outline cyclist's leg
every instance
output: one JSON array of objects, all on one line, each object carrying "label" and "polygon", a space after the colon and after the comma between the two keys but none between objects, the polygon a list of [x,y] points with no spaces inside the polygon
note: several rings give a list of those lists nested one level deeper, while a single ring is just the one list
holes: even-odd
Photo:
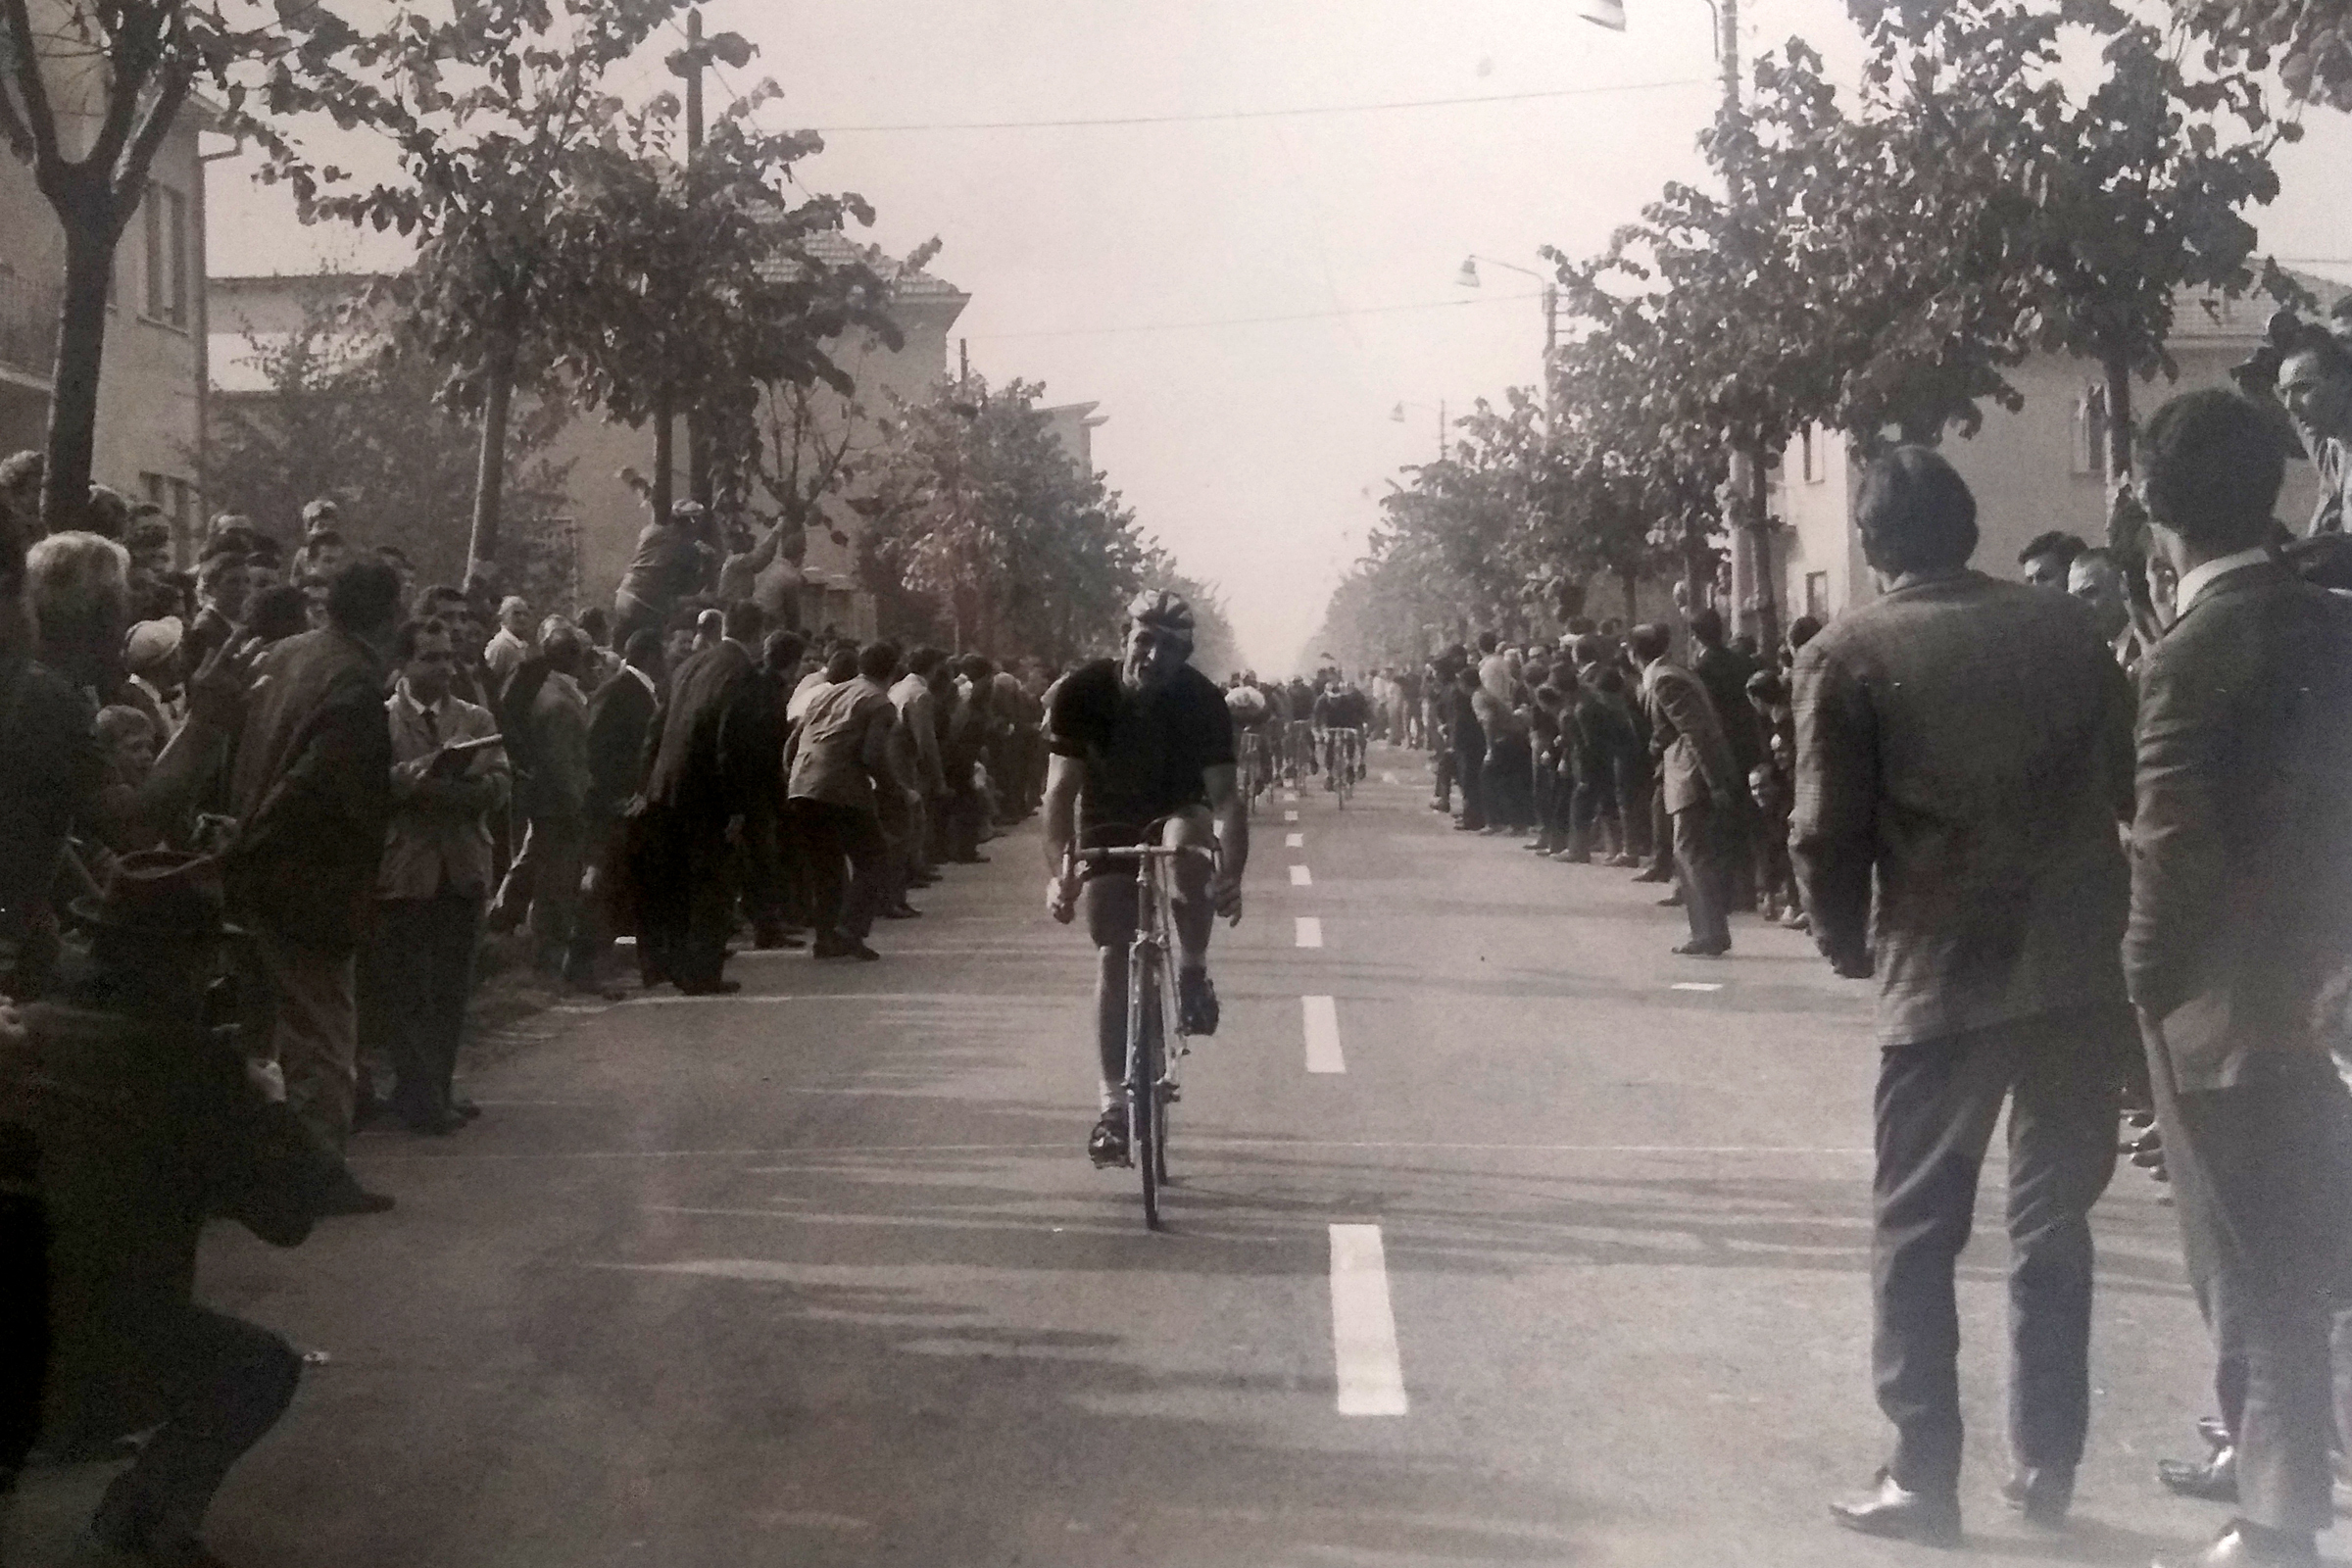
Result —
[{"label": "cyclist's leg", "polygon": [[[1207,955],[1216,915],[1209,892],[1211,865],[1196,857],[1172,861],[1171,910],[1178,950],[1179,1002],[1186,1033],[1204,1036],[1215,1033],[1219,1014],[1214,993],[1207,976]],[[1161,840],[1167,846],[1214,847],[1216,840],[1211,812],[1202,805],[1170,817]]]},{"label": "cyclist's leg", "polygon": [[1089,937],[1097,945],[1096,1008],[1102,1112],[1123,1111],[1126,1048],[1126,1018],[1129,946],[1137,924],[1137,891],[1130,867],[1116,866],[1088,878],[1081,897]]}]

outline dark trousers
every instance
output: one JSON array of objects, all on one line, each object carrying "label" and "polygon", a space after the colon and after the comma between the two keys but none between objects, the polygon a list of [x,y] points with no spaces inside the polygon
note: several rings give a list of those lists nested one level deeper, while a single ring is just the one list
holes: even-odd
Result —
[{"label": "dark trousers", "polygon": [[446,893],[432,898],[382,900],[376,906],[373,950],[366,969],[371,995],[365,1000],[397,1076],[393,1103],[406,1117],[425,1117],[447,1107],[472,982],[475,947],[484,907],[479,896]]},{"label": "dark trousers", "polygon": [[2054,1012],[1884,1051],[1876,1100],[1873,1364],[1879,1404],[1898,1433],[1890,1473],[1902,1487],[1939,1496],[1953,1494],[1961,1468],[1963,1432],[1957,1378],[1959,1335],[1954,1283],[1955,1260],[1969,1240],[1982,1162],[2005,1101],[2009,1102],[2009,1441],[2017,1464],[2071,1473],[2082,1457],[2088,1414],[2088,1354],[2093,1254],[2088,1213],[2112,1176],[2116,1157],[2117,1077],[2125,1020],[2105,1008]]},{"label": "dark trousers", "polygon": [[1647,795],[1649,830],[1648,870],[1662,879],[1675,868],[1673,816],[1665,806],[1665,790],[1654,782]]},{"label": "dark trousers", "polygon": [[1450,749],[1443,749],[1436,752],[1433,766],[1435,804],[1442,809],[1450,809],[1452,787],[1454,782],[1455,755]]},{"label": "dark trousers", "polygon": [[159,1542],[196,1535],[204,1515],[230,1468],[273,1426],[290,1403],[301,1373],[301,1359],[279,1336],[238,1319],[191,1305],[154,1335],[145,1363],[161,1381],[158,1402],[165,1421],[141,1448],[136,1462],[109,1488],[108,1504]]},{"label": "dark trousers", "polygon": [[714,985],[722,976],[727,941],[733,930],[739,857],[724,835],[724,818],[715,811],[690,811],[672,808],[651,808],[638,820],[642,847],[631,874],[641,971],[651,984],[666,980],[689,992]]},{"label": "dark trousers", "polygon": [[1461,826],[1468,829],[1482,829],[1489,823],[1485,808],[1484,772],[1486,754],[1483,747],[1475,751],[1458,747],[1452,752],[1453,771],[1462,796]]},{"label": "dark trousers", "polygon": [[1710,804],[1699,804],[1672,812],[1672,848],[1693,943],[1727,951],[1731,942],[1728,920],[1730,886],[1719,831],[1721,813]]},{"label": "dark trousers", "polygon": [[1570,849],[1579,859],[1589,858],[1597,848],[1606,852],[1610,825],[1618,825],[1617,840],[1622,845],[1622,816],[1613,770],[1602,768],[1579,773],[1572,798]]},{"label": "dark trousers", "polygon": [[520,849],[492,904],[491,922],[495,929],[509,929],[518,922],[528,926],[534,964],[541,969],[554,969],[564,960],[579,920],[579,889],[587,847],[587,824],[577,816],[540,815],[528,817]]},{"label": "dark trousers", "polygon": [[890,878],[888,851],[876,814],[830,802],[796,797],[789,805],[808,849],[812,900],[818,932],[865,939],[887,896]]},{"label": "dark trousers", "polygon": [[2149,1052],[2156,1104],[2189,1272],[2217,1348],[2217,1389],[2235,1443],[2240,1516],[2265,1528],[2308,1535],[2330,1524],[2331,1295],[2343,1291],[2352,1244],[2352,1098],[2326,1058],[2286,1052],[2251,1063],[2237,1086],[2183,1094],[2171,1080],[2169,1053],[2152,1041]]},{"label": "dark trousers", "polygon": [[1530,744],[1524,736],[1505,734],[1490,742],[1483,768],[1482,809],[1488,822],[1515,831],[1523,831],[1535,821],[1532,801],[1533,766]]}]

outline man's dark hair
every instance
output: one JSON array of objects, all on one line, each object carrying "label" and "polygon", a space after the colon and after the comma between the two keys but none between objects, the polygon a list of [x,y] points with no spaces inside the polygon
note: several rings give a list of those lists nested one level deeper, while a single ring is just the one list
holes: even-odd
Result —
[{"label": "man's dark hair", "polygon": [[827,683],[837,683],[850,679],[858,671],[858,650],[855,645],[837,644],[828,658],[824,672]]},{"label": "man's dark hair", "polygon": [[2045,556],[2057,556],[2062,566],[2071,565],[2072,562],[2087,548],[2085,541],[2074,534],[2059,530],[2048,530],[2034,537],[2019,553],[2018,562],[2021,566],[2035,559]]},{"label": "man's dark hair", "polygon": [[608,642],[612,628],[610,613],[602,606],[591,606],[581,612],[576,620],[579,629],[585,633],[600,647]]},{"label": "man's dark hair", "polygon": [[326,610],[331,624],[356,636],[377,632],[392,624],[399,612],[399,581],[397,571],[379,559],[363,558],[346,564],[329,582]]},{"label": "man's dark hair", "polygon": [[307,601],[301,589],[293,584],[280,584],[267,590],[249,607],[246,630],[266,643],[273,643],[304,631],[307,626]]},{"label": "man's dark hair", "polygon": [[662,634],[651,628],[643,628],[631,633],[622,652],[625,662],[647,672],[658,669],[662,656],[663,642]]},{"label": "man's dark hair", "polygon": [[926,645],[918,647],[908,654],[906,661],[908,671],[926,680],[947,656],[943,650]]},{"label": "man's dark hair", "polygon": [[1477,649],[1482,656],[1494,654],[1499,645],[1499,639],[1496,633],[1490,630],[1479,634],[1476,640]]},{"label": "man's dark hair", "polygon": [[1790,622],[1787,635],[1788,646],[1792,651],[1799,650],[1817,636],[1824,627],[1821,619],[1808,613],[1798,616]]},{"label": "man's dark hair", "polygon": [[1905,444],[1869,463],[1853,501],[1853,516],[1872,564],[1891,574],[1965,566],[1979,540],[1976,503],[1965,482],[1941,454],[1923,446]]},{"label": "man's dark hair", "polygon": [[788,629],[778,629],[767,634],[762,650],[762,665],[772,672],[784,672],[796,667],[806,652],[807,640],[798,633]]},{"label": "man's dark hair", "polygon": [[1725,625],[1720,612],[1712,606],[1703,606],[1689,616],[1689,626],[1693,639],[1703,647],[1714,648],[1722,646],[1725,634]]},{"label": "man's dark hair", "polygon": [[449,601],[465,602],[465,595],[456,587],[444,583],[430,585],[418,591],[413,602],[415,612],[418,617],[438,613],[437,607]]},{"label": "man's dark hair", "polygon": [[726,637],[749,646],[756,645],[764,633],[766,620],[765,612],[756,602],[746,599],[729,604],[724,611],[724,628]]},{"label": "man's dark hair", "polygon": [[959,662],[959,673],[976,683],[985,682],[993,678],[996,666],[987,657],[977,654],[970,654],[963,656]]},{"label": "man's dark hair", "polygon": [[885,681],[897,671],[902,652],[896,644],[886,641],[877,641],[864,647],[858,656],[858,672],[867,678],[878,682]]},{"label": "man's dark hair", "polygon": [[406,620],[399,629],[397,644],[397,661],[405,664],[416,657],[417,641],[426,636],[451,637],[452,629],[446,621],[437,616],[428,616]]},{"label": "man's dark hair", "polygon": [[1666,628],[1658,623],[1647,622],[1635,625],[1627,635],[1628,648],[1639,662],[1644,665],[1666,655],[1671,645],[1671,637]]},{"label": "man's dark hair", "polygon": [[1579,669],[1601,662],[1606,657],[1606,644],[1595,634],[1584,634],[1576,639],[1571,650],[1571,662]]},{"label": "man's dark hair", "polygon": [[2146,499],[2154,518],[2202,551],[2226,553],[2258,545],[2269,535],[2283,475],[2283,457],[2257,409],[2231,392],[2203,388],[2169,400],[2149,420],[2142,439]]}]

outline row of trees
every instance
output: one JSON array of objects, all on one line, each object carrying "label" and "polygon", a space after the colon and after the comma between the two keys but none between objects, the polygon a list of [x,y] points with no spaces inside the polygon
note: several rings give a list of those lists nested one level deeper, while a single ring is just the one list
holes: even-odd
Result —
[{"label": "row of trees", "polygon": [[[68,279],[58,348],[43,512],[47,527],[74,526],[86,500],[112,257],[175,119],[200,88],[225,106],[223,126],[261,151],[261,179],[289,190],[305,221],[347,222],[415,239],[416,263],[368,299],[258,352],[273,395],[225,418],[213,499],[263,515],[288,515],[308,496],[334,495],[360,514],[399,497],[398,514],[354,518],[444,580],[496,560],[519,582],[540,541],[507,526],[517,500],[526,524],[558,503],[565,477],[537,456],[564,417],[581,412],[655,430],[656,452],[643,490],[657,514],[670,508],[675,424],[685,422],[696,500],[800,530],[820,523],[827,499],[855,486],[876,530],[863,566],[908,614],[932,614],[956,641],[1059,659],[1102,641],[1103,621],[1139,578],[1172,572],[1113,495],[1049,448],[1032,386],[952,391],[868,424],[837,353],[846,344],[900,346],[885,268],[831,236],[873,216],[859,197],[809,192],[794,175],[819,139],[760,128],[772,81],[703,115],[704,72],[748,67],[755,50],[736,33],[706,36],[683,0],[470,0],[449,8],[309,0],[0,0],[0,137],[31,167],[65,228]],[[607,84],[667,29],[683,41],[665,60],[685,87],[633,104]],[[394,149],[392,173],[361,179],[317,153],[325,126],[372,131]],[[78,115],[98,125],[86,148],[57,126]]]},{"label": "row of trees", "polygon": [[[2176,373],[2166,344],[2183,292],[2298,300],[2300,291],[2258,248],[2246,212],[2278,194],[2271,153],[2300,127],[2273,114],[2256,74],[2292,48],[2297,91],[2352,80],[2352,9],[2338,0],[2204,0],[2169,27],[2117,0],[1848,0],[1870,47],[1858,93],[1840,93],[1801,38],[1756,63],[1744,104],[1729,106],[1700,140],[1718,189],[1674,184],[1595,259],[1552,258],[1578,327],[1550,367],[1549,402],[1515,392],[1501,408],[1479,405],[1440,462],[1412,469],[1387,499],[1370,553],[1335,601],[1326,639],[1403,657],[1463,618],[1511,628],[1579,613],[1590,582],[1652,577],[1680,577],[1695,599],[1740,532],[1768,560],[1767,472],[1800,432],[1824,425],[1859,448],[1976,430],[1984,404],[2023,408],[2006,372],[2036,352],[2089,361],[2106,386],[2111,477],[2130,473],[2134,383]],[[1740,616],[1767,639],[1779,631],[1768,573]],[[2182,26],[2198,28],[2206,48],[2183,49]]]},{"label": "row of trees", "polygon": [[867,585],[894,608],[900,635],[944,635],[954,647],[977,646],[1004,658],[1035,657],[1059,665],[1116,645],[1126,601],[1145,584],[1177,588],[1193,599],[1201,621],[1195,662],[1219,676],[1238,666],[1231,627],[1214,593],[1178,572],[1172,560],[1145,534],[1117,493],[1074,460],[1053,432],[1039,384],[1015,380],[994,388],[976,374],[942,384],[926,402],[898,405],[881,422],[881,442],[861,465],[864,485],[849,505],[865,519],[860,565]]}]

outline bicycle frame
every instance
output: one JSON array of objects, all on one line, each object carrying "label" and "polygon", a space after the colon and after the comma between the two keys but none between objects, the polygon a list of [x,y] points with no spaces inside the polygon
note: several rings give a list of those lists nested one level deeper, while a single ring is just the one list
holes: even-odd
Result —
[{"label": "bicycle frame", "polygon": [[1160,1229],[1159,1191],[1168,1179],[1166,1155],[1168,1106],[1180,1097],[1179,1064],[1190,1049],[1176,1025],[1177,956],[1168,875],[1174,860],[1200,856],[1213,864],[1216,851],[1200,845],[1165,846],[1152,842],[1165,828],[1165,818],[1149,826],[1143,844],[1071,852],[1068,866],[1134,860],[1138,901],[1135,932],[1128,945],[1125,1070],[1123,1078],[1130,1131],[1130,1163],[1140,1167],[1147,1225]]}]

